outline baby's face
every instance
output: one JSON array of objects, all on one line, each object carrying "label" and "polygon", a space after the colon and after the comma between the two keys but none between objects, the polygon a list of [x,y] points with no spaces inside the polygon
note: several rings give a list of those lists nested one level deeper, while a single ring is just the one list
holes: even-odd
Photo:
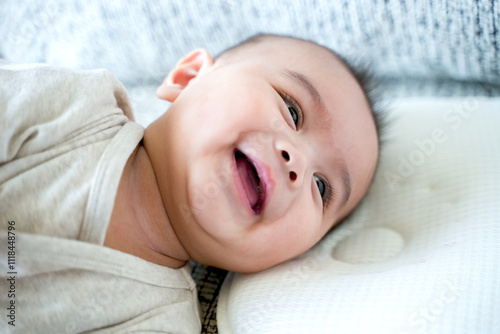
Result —
[{"label": "baby's face", "polygon": [[[167,213],[177,236],[192,258],[202,263],[240,272],[259,271],[299,255],[317,243],[332,226],[349,213],[365,194],[374,173],[378,153],[377,134],[367,101],[353,76],[331,53],[314,44],[282,38],[250,46],[234,59],[213,63],[209,55],[200,50],[197,59],[204,62],[201,72],[192,74],[187,62],[184,69],[172,76],[171,83],[180,83],[180,95],[164,93],[173,103],[168,111],[147,129],[144,144],[152,160]],[[163,87],[164,92],[171,88]]]}]

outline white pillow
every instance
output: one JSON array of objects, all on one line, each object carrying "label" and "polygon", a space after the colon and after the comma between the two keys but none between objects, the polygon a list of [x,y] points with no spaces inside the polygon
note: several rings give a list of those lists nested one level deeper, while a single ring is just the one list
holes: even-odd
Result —
[{"label": "white pillow", "polygon": [[483,98],[470,97],[442,99],[408,99],[397,101],[391,109],[386,140],[383,146],[379,168],[372,188],[360,207],[336,230],[310,251],[296,259],[260,273],[248,275],[230,274],[226,280],[219,296],[217,321],[219,333],[398,333],[500,333],[500,109],[500,98]]}]

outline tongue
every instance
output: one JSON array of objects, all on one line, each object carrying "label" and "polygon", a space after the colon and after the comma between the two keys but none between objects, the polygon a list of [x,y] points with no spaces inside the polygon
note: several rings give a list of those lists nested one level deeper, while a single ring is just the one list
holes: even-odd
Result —
[{"label": "tongue", "polygon": [[243,186],[251,207],[254,208],[257,203],[259,199],[259,185],[260,183],[258,178],[248,160],[244,158],[237,158],[236,162],[238,171],[243,184]]}]

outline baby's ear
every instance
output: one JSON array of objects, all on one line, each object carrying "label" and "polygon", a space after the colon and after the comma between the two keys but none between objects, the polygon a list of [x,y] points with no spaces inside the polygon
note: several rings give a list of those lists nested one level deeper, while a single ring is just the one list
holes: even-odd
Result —
[{"label": "baby's ear", "polygon": [[189,83],[193,79],[211,67],[214,63],[214,61],[206,49],[196,49],[181,59],[157,89],[156,93],[159,98],[170,102],[174,102],[181,92]]}]

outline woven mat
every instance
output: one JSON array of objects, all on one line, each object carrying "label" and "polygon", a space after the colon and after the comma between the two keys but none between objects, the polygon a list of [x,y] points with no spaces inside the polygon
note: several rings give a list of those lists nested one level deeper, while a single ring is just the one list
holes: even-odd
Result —
[{"label": "woven mat", "polygon": [[202,320],[202,334],[211,334],[218,333],[216,318],[217,304],[219,292],[223,282],[227,274],[227,271],[212,267],[205,266],[195,262],[192,262],[192,276],[197,286],[199,300]]}]

